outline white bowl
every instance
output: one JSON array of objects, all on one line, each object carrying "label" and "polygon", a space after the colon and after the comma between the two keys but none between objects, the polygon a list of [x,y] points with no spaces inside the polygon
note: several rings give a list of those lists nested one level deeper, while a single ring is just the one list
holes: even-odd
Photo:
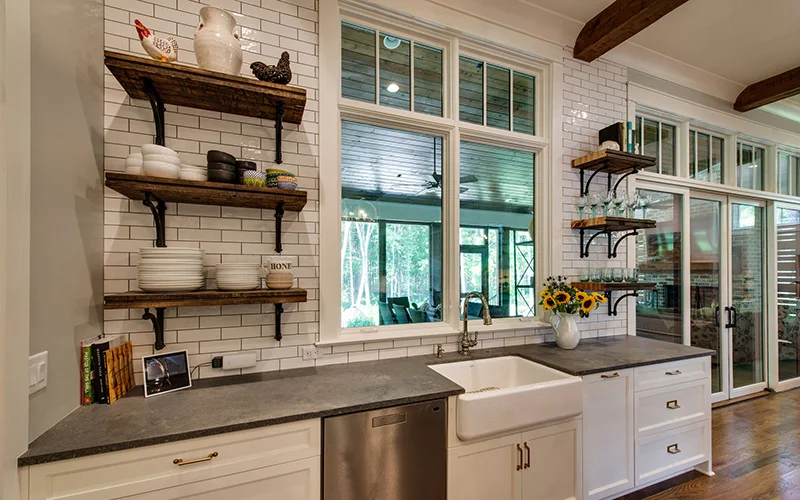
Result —
[{"label": "white bowl", "polygon": [[152,161],[144,161],[142,166],[144,174],[148,176],[177,179],[179,178],[180,170],[179,166],[170,164],[168,163]]},{"label": "white bowl", "polygon": [[260,283],[254,284],[247,284],[229,285],[217,283],[217,287],[219,290],[230,291],[237,291],[252,290],[260,288]]},{"label": "white bowl", "polygon": [[141,165],[137,167],[138,166],[131,166],[127,165],[125,173],[131,175],[144,175],[143,169],[142,169]]},{"label": "white bowl", "polygon": [[176,157],[180,157],[177,152],[169,148],[162,146],[154,144],[145,144],[141,146],[141,151],[142,155],[156,154],[159,155],[168,155]]},{"label": "white bowl", "polygon": [[127,157],[126,160],[136,160],[140,161],[144,158],[141,152],[132,152],[134,153],[130,153]]},{"label": "white bowl", "polygon": [[207,173],[195,173],[186,171],[182,169],[179,174],[179,179],[183,180],[200,181],[208,181],[208,177]]},{"label": "white bowl", "polygon": [[159,162],[168,163],[180,167],[181,163],[179,158],[175,156],[170,155],[158,154],[148,154],[143,156],[143,161],[155,161]]}]

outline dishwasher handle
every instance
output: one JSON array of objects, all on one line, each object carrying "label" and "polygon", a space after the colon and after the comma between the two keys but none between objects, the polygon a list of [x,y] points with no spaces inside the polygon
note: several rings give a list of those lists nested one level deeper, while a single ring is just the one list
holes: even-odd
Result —
[{"label": "dishwasher handle", "polygon": [[400,412],[394,414],[375,417],[372,418],[372,427],[375,428],[384,426],[401,424],[407,421],[407,412]]}]

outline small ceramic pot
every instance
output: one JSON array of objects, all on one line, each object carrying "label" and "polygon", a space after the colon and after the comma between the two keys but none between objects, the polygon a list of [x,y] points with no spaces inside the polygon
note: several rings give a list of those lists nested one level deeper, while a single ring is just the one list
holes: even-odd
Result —
[{"label": "small ceramic pot", "polygon": [[200,9],[200,23],[194,37],[194,50],[197,61],[200,68],[238,76],[241,70],[242,60],[242,49],[238,36],[235,32],[237,24],[234,17],[226,11],[217,7],[207,6]]},{"label": "small ceramic pot", "polygon": [[267,287],[271,289],[285,289],[292,288],[293,284],[292,263],[289,259],[272,259],[267,265],[266,269],[268,273],[266,280]]}]

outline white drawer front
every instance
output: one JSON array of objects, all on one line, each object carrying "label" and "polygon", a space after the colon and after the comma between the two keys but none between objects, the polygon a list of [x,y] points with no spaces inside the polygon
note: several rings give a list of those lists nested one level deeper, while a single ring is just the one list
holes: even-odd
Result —
[{"label": "white drawer front", "polygon": [[710,376],[710,356],[638,367],[634,369],[634,390],[638,391],[664,387],[699,379],[708,379]]},{"label": "white drawer front", "polygon": [[[53,498],[87,500],[120,498],[192,483],[320,455],[320,442],[321,424],[318,419],[291,423],[115,452],[34,466],[30,468],[30,500],[40,500]],[[186,461],[207,457],[216,453],[212,459],[184,465],[174,464],[175,459]]]},{"label": "white drawer front", "polygon": [[710,414],[710,395],[709,382],[705,380],[697,380],[692,382],[646,391],[635,392],[635,418],[636,438],[692,423],[709,419]]},{"label": "white drawer front", "polygon": [[710,438],[708,434],[710,430],[708,421],[679,428],[636,440],[635,453],[636,486],[640,486],[684,469],[691,467],[707,460]]}]

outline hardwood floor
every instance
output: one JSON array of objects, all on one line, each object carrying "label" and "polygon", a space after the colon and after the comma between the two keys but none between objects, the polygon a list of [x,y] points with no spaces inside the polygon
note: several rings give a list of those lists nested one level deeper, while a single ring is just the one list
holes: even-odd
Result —
[{"label": "hardwood floor", "polygon": [[800,389],[779,394],[775,394],[714,410],[712,414],[712,459],[715,476],[709,477],[694,472],[682,476],[683,482],[658,492],[639,492],[641,496],[629,495],[626,499],[638,499],[661,500],[669,499],[738,500],[761,500],[800,499]]}]

